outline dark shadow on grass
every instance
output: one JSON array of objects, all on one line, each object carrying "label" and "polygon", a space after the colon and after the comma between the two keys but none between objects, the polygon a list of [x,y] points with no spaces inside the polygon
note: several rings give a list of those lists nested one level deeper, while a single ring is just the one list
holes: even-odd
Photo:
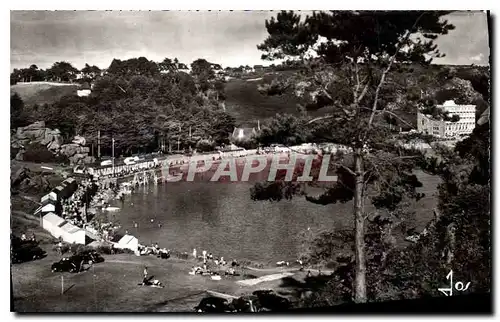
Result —
[{"label": "dark shadow on grass", "polygon": [[[302,293],[310,291],[316,291],[320,289],[325,286],[327,282],[333,279],[333,275],[314,275],[316,276],[305,277],[303,281],[297,279],[293,277],[285,277],[281,279],[280,287],[290,289],[288,295],[293,295],[297,297],[300,297]],[[284,291],[281,292],[284,293]]]}]

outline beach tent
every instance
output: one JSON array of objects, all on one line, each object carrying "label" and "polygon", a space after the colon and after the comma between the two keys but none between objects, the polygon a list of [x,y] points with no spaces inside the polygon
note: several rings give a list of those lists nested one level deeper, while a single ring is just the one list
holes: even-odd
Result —
[{"label": "beach tent", "polygon": [[138,245],[139,243],[137,238],[131,235],[127,234],[122,237],[116,242],[114,244],[116,248],[121,249],[129,249],[135,252],[139,251],[138,250]]}]

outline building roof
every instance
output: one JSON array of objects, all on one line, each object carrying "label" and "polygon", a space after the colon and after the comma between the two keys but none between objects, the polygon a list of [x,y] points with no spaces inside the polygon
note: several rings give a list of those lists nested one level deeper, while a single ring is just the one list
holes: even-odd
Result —
[{"label": "building roof", "polygon": [[54,191],[57,195],[58,194],[63,191],[64,191],[64,187],[60,185],[56,187],[53,189],[53,193]]},{"label": "building roof", "polygon": [[65,222],[65,220],[59,216],[52,212],[51,212],[43,216],[43,220],[48,222],[55,226],[59,226],[61,223]]},{"label": "building roof", "polygon": [[53,204],[49,203],[45,205],[39,209],[43,212],[55,212],[56,208],[54,207],[57,207]]},{"label": "building roof", "polygon": [[68,184],[72,184],[77,181],[73,178],[72,177],[65,179],[63,182],[63,183]]},{"label": "building roof", "polygon": [[67,222],[60,228],[62,229],[71,234],[72,234],[81,230],[82,229],[68,222]]},{"label": "building roof", "polygon": [[52,198],[50,197],[55,198],[56,201],[57,199],[57,193],[53,191],[50,192],[46,194],[47,195],[42,196],[41,201],[48,200]]},{"label": "building roof", "polygon": [[137,238],[132,235],[126,234],[117,242],[120,244],[125,245],[130,243],[135,240],[137,240]]}]

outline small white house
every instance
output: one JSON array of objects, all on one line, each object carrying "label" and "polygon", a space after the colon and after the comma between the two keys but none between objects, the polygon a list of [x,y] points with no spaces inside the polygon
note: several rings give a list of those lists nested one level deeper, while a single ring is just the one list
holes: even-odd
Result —
[{"label": "small white house", "polygon": [[131,235],[127,234],[126,234],[116,242],[114,244],[116,248],[121,249],[129,249],[135,252],[138,252],[138,248],[139,242],[137,238]]},{"label": "small white house", "polygon": [[51,192],[45,195],[41,198],[41,203],[43,203],[47,201],[51,200],[55,202],[57,202],[58,198],[57,199],[57,194],[53,191],[51,191]]}]

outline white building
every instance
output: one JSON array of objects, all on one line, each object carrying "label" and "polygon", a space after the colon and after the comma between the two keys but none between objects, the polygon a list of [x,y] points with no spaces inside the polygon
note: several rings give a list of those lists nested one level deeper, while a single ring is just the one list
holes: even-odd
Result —
[{"label": "white building", "polygon": [[82,229],[68,222],[59,216],[51,212],[42,217],[42,227],[50,233],[53,237],[57,238],[61,237],[64,242],[70,243],[85,244],[86,238],[85,230]]},{"label": "white building", "polygon": [[446,121],[439,119],[435,119],[429,115],[425,115],[421,113],[417,113],[417,125],[419,132],[420,132],[444,138],[450,138],[457,139],[459,136],[470,135],[474,129],[476,125],[475,115],[476,111],[476,105],[459,105],[451,100],[445,102],[441,105],[437,105],[441,110],[448,113],[449,117],[453,117],[453,115],[457,115],[460,119],[456,122]]},{"label": "white building", "polygon": [[445,122],[444,135],[446,137],[454,137],[460,135],[467,135],[471,134],[475,127],[476,123],[476,105],[457,105],[454,101],[450,100],[444,102],[443,105],[438,105],[437,107],[442,109],[443,111],[448,112],[450,117],[457,114],[460,118],[460,120],[456,122],[451,122],[449,121]]}]

